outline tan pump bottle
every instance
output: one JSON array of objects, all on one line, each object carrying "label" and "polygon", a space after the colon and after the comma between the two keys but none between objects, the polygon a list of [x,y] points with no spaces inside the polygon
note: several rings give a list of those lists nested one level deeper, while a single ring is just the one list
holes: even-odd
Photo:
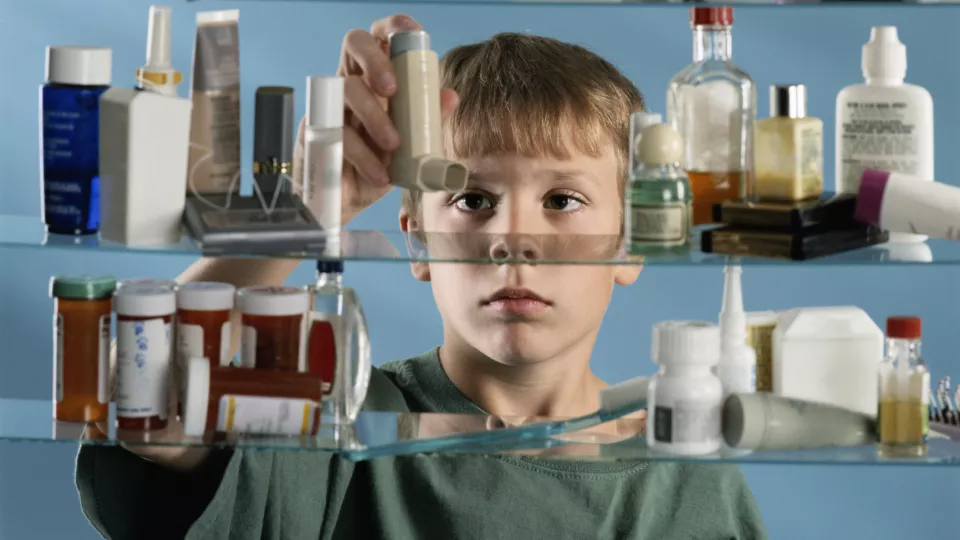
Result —
[{"label": "tan pump bottle", "polygon": [[402,188],[429,191],[459,191],[467,185],[467,168],[460,163],[444,158],[441,118],[438,56],[430,47],[429,35],[423,30],[390,34],[390,56],[397,80],[397,91],[389,102],[390,116],[400,136],[401,142],[393,157],[389,171],[392,183]]}]

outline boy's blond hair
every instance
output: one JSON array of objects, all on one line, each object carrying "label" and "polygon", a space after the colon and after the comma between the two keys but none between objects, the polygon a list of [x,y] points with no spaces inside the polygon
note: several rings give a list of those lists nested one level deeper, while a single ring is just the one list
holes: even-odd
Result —
[{"label": "boy's blond hair", "polygon": [[[610,63],[583,47],[545,37],[513,33],[501,33],[484,42],[456,47],[443,56],[441,63],[441,84],[459,93],[460,104],[445,123],[446,149],[461,158],[513,153],[529,157],[547,156],[564,159],[569,157],[568,143],[589,156],[599,157],[605,145],[614,144],[619,164],[618,170],[622,194],[626,176],[630,113],[643,110],[643,97],[636,87]],[[419,216],[420,191],[403,190],[402,207],[412,216]]]}]

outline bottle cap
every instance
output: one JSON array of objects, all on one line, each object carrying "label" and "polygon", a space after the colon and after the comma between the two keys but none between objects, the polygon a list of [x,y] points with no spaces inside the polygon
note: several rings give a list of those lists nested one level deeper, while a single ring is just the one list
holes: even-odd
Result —
[{"label": "bottle cap", "polygon": [[187,360],[186,375],[183,387],[185,396],[183,402],[183,428],[186,435],[199,437],[204,435],[208,416],[211,370],[209,360],[205,357],[194,357]]},{"label": "bottle cap", "polygon": [[854,218],[863,223],[875,226],[880,226],[880,217],[885,189],[891,172],[867,168],[863,170],[856,200]]},{"label": "bottle cap", "polygon": [[807,116],[807,93],[805,85],[801,84],[786,84],[782,85],[771,85],[770,90],[770,117],[776,117],[803,118]]},{"label": "bottle cap", "polygon": [[877,26],[872,28],[870,39],[862,48],[862,72],[865,79],[887,79],[904,80],[907,68],[906,46],[898,39],[898,32],[896,26]]},{"label": "bottle cap", "polygon": [[336,76],[309,76],[307,80],[307,103],[306,108],[307,126],[320,129],[335,128],[342,128],[344,120],[344,78]]},{"label": "bottle cap", "polygon": [[112,52],[110,48],[75,46],[49,46],[46,50],[46,79],[49,83],[85,86],[107,86],[111,84],[112,64]]},{"label": "bottle cap", "polygon": [[329,274],[334,273],[343,273],[343,262],[340,260],[317,260],[317,272],[322,274],[323,273]]},{"label": "bottle cap", "polygon": [[229,310],[233,308],[236,289],[232,284],[217,282],[189,282],[181,285],[176,292],[177,304],[177,309],[201,311],[218,311]]},{"label": "bottle cap", "polygon": [[650,126],[644,130],[640,143],[640,153],[641,162],[646,165],[668,165],[677,163],[682,160],[684,151],[682,138],[672,127],[666,124],[658,124]]},{"label": "bottle cap", "polygon": [[658,113],[652,113],[641,111],[631,113],[630,138],[631,143],[631,151],[635,154],[631,156],[631,171],[642,164],[642,155],[640,146],[642,141],[642,135],[646,128],[654,125],[663,123],[662,115]]},{"label": "bottle cap", "polygon": [[171,10],[168,6],[150,5],[149,15],[146,60],[146,68],[158,70],[171,68],[171,61],[170,57],[171,45]]},{"label": "bottle cap", "polygon": [[111,276],[59,276],[51,278],[50,295],[55,298],[72,299],[99,299],[111,297],[116,288],[116,280]]},{"label": "bottle cap", "polygon": [[122,280],[117,284],[117,288],[120,289],[128,287],[144,287],[151,288],[155,287],[164,288],[171,290],[175,290],[180,286],[176,280],[163,279],[143,278],[141,279],[136,279]]},{"label": "bottle cap", "polygon": [[113,302],[116,313],[121,316],[146,317],[160,317],[174,314],[176,310],[176,296],[173,290],[161,287],[141,287],[127,286],[118,288],[115,294]]},{"label": "bottle cap", "polygon": [[430,50],[430,35],[424,31],[400,31],[392,33],[389,37],[390,53],[391,58],[398,56],[406,52],[414,50]]},{"label": "bottle cap", "polygon": [[721,6],[719,7],[695,7],[690,9],[690,21],[692,26],[729,26],[733,24],[733,8],[729,6]]},{"label": "bottle cap", "polygon": [[886,327],[887,338],[918,339],[922,336],[922,329],[921,318],[914,316],[892,316],[887,318]]},{"label": "bottle cap", "polygon": [[754,449],[758,447],[763,439],[766,432],[768,408],[765,402],[765,394],[732,394],[725,399],[722,410],[721,416],[722,434],[727,445],[732,448],[739,449]]},{"label": "bottle cap", "polygon": [[[295,106],[294,89],[289,87],[277,86],[263,86],[257,88],[255,96],[254,140],[253,160],[257,162],[263,162],[275,159],[281,164],[292,162],[295,137],[294,110]],[[341,117],[343,112],[341,104]]]},{"label": "bottle cap", "polygon": [[287,316],[305,314],[309,308],[309,296],[306,290],[294,287],[253,286],[240,289],[237,295],[237,304],[243,314],[266,316]]},{"label": "bottle cap", "polygon": [[655,324],[653,328],[652,351],[653,361],[659,365],[672,364],[681,364],[710,366],[715,365],[719,362],[720,338],[718,327],[712,323],[700,321],[666,321]]}]

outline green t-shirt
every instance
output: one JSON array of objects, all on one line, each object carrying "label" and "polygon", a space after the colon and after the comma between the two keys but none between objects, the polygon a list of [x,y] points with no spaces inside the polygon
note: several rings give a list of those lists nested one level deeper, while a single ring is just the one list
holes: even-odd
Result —
[{"label": "green t-shirt", "polygon": [[[353,539],[615,539],[750,540],[767,538],[758,509],[738,467],[725,464],[692,464],[636,461],[600,462],[496,455],[408,456],[353,462],[334,455],[305,451],[222,450],[215,452],[201,470],[191,474],[174,473],[118,447],[83,446],[79,452],[76,476],[83,511],[97,529],[109,539],[282,540]],[[368,409],[450,413],[481,413],[481,409],[460,392],[445,374],[436,350],[414,359],[390,363],[373,372],[367,404]]]}]

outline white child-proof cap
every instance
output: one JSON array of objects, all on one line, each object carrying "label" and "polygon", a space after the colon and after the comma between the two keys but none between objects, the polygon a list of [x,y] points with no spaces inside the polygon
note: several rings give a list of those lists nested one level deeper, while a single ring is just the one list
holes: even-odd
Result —
[{"label": "white child-proof cap", "polygon": [[78,46],[48,46],[46,50],[46,82],[57,84],[66,84],[82,86],[105,86],[110,85],[112,77],[112,52],[110,48]]},{"label": "white child-proof cap", "polygon": [[662,365],[676,364],[709,366],[716,365],[719,361],[720,349],[720,336],[718,327],[713,323],[701,321],[666,321],[655,324],[653,328],[652,345],[652,356],[655,363]]},{"label": "white child-proof cap", "polygon": [[178,281],[166,279],[142,278],[134,279],[124,280],[118,281],[117,288],[120,289],[129,287],[164,288],[171,290],[175,290],[179,287]]},{"label": "white child-proof cap", "polygon": [[237,304],[243,314],[265,316],[286,316],[303,314],[308,311],[310,297],[306,290],[293,287],[280,287],[257,286],[242,288],[237,295]]},{"label": "white child-proof cap", "polygon": [[190,282],[180,285],[177,291],[177,308],[190,311],[216,311],[229,310],[233,309],[236,289],[232,284],[218,282]]},{"label": "white child-proof cap", "polygon": [[176,308],[176,295],[172,289],[160,287],[141,287],[128,286],[117,289],[113,301],[114,310],[120,316],[147,317],[161,317],[175,314]]},{"label": "white child-proof cap", "polygon": [[209,397],[211,372],[209,360],[205,357],[191,357],[187,363],[186,380],[184,386],[183,425],[185,434],[189,436],[203,436],[205,431],[209,406]]},{"label": "white child-proof cap", "polygon": [[307,98],[306,111],[307,125],[312,128],[323,129],[343,127],[344,119],[344,78],[336,76],[309,76],[307,80]]},{"label": "white child-proof cap", "polygon": [[877,26],[872,28],[869,42],[862,47],[862,72],[865,79],[883,79],[904,80],[907,69],[907,58],[905,45],[899,41],[897,27],[893,26]]}]

